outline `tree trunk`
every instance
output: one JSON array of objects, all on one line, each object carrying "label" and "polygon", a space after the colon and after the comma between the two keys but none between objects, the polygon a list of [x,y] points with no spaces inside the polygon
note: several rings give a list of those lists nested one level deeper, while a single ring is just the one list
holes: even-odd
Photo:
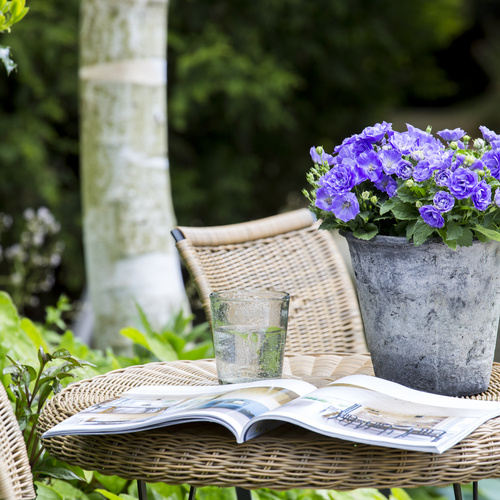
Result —
[{"label": "tree trunk", "polygon": [[126,349],[129,342],[118,333],[123,327],[139,325],[136,303],[142,307],[153,326],[160,327],[172,314],[188,307],[177,254],[169,232],[175,225],[168,171],[166,101],[166,45],[168,0],[81,0],[80,49],[81,164],[84,243],[87,279],[95,319],[94,342],[97,348],[111,347],[119,351]]}]

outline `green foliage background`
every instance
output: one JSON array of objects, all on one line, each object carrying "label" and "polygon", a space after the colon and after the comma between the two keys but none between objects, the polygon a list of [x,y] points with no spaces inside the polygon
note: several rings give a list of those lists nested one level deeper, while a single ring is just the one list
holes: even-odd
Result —
[{"label": "green foliage background", "polygon": [[[261,217],[307,204],[300,192],[306,186],[305,175],[310,166],[309,148],[320,143],[329,149],[346,136],[374,122],[387,119],[392,111],[403,105],[448,103],[461,94],[461,88],[438,58],[456,40],[474,26],[494,22],[494,0],[269,0],[264,3],[217,0],[171,0],[169,8],[168,87],[169,152],[174,204],[179,224],[196,225],[224,224]],[[23,209],[47,205],[61,223],[66,248],[54,292],[44,303],[53,303],[61,291],[76,299],[84,286],[78,151],[78,32],[79,0],[29,0],[30,12],[12,32],[0,34],[0,45],[10,46],[18,71],[0,78],[0,121],[2,181],[0,185],[0,212],[9,212],[20,223]],[[462,68],[458,75],[481,80],[484,75],[469,63],[470,54],[454,54]],[[482,62],[490,67],[496,51],[492,49]]]},{"label": "green foliage background", "polygon": [[[53,212],[63,228],[62,234],[65,245],[64,261],[58,276],[59,285],[54,292],[54,298],[64,289],[73,296],[78,295],[84,281],[80,218],[80,198],[78,176],[78,52],[77,48],[79,0],[32,0],[27,3],[31,11],[11,32],[0,34],[0,45],[10,46],[13,58],[18,67],[8,78],[5,73],[0,76],[0,98],[2,111],[0,115],[0,165],[2,176],[0,184],[0,211],[12,215],[19,231],[22,224],[22,212],[29,207],[46,206]],[[3,247],[10,242],[1,241]],[[55,298],[48,301],[55,304]]]},{"label": "green foliage background", "polygon": [[310,164],[309,149],[313,143],[331,147],[344,137],[376,121],[386,119],[390,110],[414,97],[435,99],[453,93],[454,87],[432,55],[467,27],[467,3],[461,0],[411,0],[404,2],[388,0],[270,0],[263,5],[247,2],[202,2],[195,0],[171,0],[169,25],[169,105],[171,174],[177,215],[188,223],[223,224],[272,214],[303,200],[294,196],[305,184],[305,171]]}]

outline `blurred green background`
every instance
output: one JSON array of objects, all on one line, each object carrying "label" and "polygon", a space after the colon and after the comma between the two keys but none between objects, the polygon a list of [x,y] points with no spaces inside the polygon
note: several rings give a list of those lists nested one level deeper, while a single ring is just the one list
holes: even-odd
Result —
[{"label": "blurred green background", "polygon": [[[381,120],[391,121],[402,130],[406,121],[424,129],[429,124],[436,129],[462,127],[475,138],[480,123],[500,132],[500,29],[500,3],[496,0],[273,0],[258,2],[217,0],[171,0],[169,8],[168,63],[168,109],[170,173],[177,222],[186,225],[213,225],[244,221],[307,205],[300,192],[306,186],[305,175],[310,166],[309,147],[319,144],[330,150],[345,137]],[[9,34],[0,34],[0,44],[10,46],[19,70],[0,79],[0,120],[2,181],[0,185],[0,212],[12,215],[14,224],[9,236],[15,242],[25,208],[49,207],[61,225],[65,251],[52,291],[41,295],[42,305],[54,303],[61,292],[76,300],[83,291],[85,278],[83,258],[79,178],[78,53],[79,0],[29,0],[30,14]],[[3,235],[2,247],[10,244]]]}]

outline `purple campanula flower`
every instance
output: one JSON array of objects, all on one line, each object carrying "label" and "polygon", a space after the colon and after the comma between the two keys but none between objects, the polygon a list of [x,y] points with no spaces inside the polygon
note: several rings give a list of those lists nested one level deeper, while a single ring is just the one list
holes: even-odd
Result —
[{"label": "purple campanula flower", "polygon": [[377,182],[381,180],[383,174],[382,163],[379,157],[376,152],[372,151],[366,152],[360,154],[357,160],[358,165],[364,172],[369,179],[373,182]]},{"label": "purple campanula flower", "polygon": [[480,126],[479,128],[482,134],[484,139],[489,142],[492,143],[492,142],[500,140],[500,135],[497,134],[493,131],[484,126]]},{"label": "purple campanula flower", "polygon": [[453,207],[455,203],[455,198],[449,193],[445,191],[438,191],[435,195],[433,199],[434,206],[442,213],[450,211]]},{"label": "purple campanula flower", "polygon": [[478,176],[476,172],[462,167],[458,167],[452,174],[449,181],[449,190],[455,197],[459,199],[463,199],[471,196],[478,183]]},{"label": "purple campanula flower", "polygon": [[499,150],[500,148],[500,140],[495,140],[490,143],[490,144],[493,150]]},{"label": "purple campanula flower", "polygon": [[442,151],[433,154],[428,158],[433,164],[434,170],[443,170],[451,168],[454,152],[455,151]]},{"label": "purple campanula flower", "polygon": [[315,206],[323,210],[328,211],[332,211],[332,204],[333,198],[331,194],[328,189],[329,188],[321,187],[316,190],[316,197]]},{"label": "purple campanula flower", "polygon": [[329,192],[334,195],[348,192],[355,186],[357,179],[357,174],[353,167],[347,163],[342,163],[334,167],[322,177],[320,178],[319,183],[321,185],[329,188]]},{"label": "purple campanula flower", "polygon": [[374,183],[375,187],[381,191],[387,193],[390,198],[394,196],[396,192],[397,188],[397,182],[390,176],[384,174],[381,181]]},{"label": "purple campanula flower", "polygon": [[[443,146],[441,142],[436,138],[427,132],[407,124],[408,131],[409,135],[415,139],[415,142],[412,148],[412,155],[416,155],[417,162],[419,159],[427,158],[431,154],[441,152]],[[423,158],[418,157],[423,154]]]},{"label": "purple campanula flower", "polygon": [[491,186],[483,180],[479,182],[471,196],[471,198],[476,209],[482,211],[486,210],[491,203]]},{"label": "purple campanula flower", "polygon": [[349,142],[343,145],[339,148],[335,148],[335,150],[338,154],[338,161],[342,162],[346,159],[356,159],[361,153],[373,150],[373,148],[370,142],[366,140],[360,139],[358,135],[356,138]]},{"label": "purple campanula flower", "polygon": [[408,133],[393,132],[390,136],[389,142],[394,149],[402,154],[406,155],[410,154],[417,140]]},{"label": "purple campanula flower", "polygon": [[429,136],[431,135],[422,130],[407,123],[408,124],[406,124],[409,135],[415,138],[416,139],[418,139],[425,136]]},{"label": "purple campanula flower", "polygon": [[500,188],[498,188],[495,191],[494,198],[494,202],[498,208],[499,206],[500,208]]},{"label": "purple campanula flower", "polygon": [[464,164],[465,156],[463,155],[457,155],[453,161],[451,165],[451,170],[454,171],[459,167],[463,165]]},{"label": "purple campanula flower", "polygon": [[444,170],[439,170],[435,171],[434,178],[435,182],[438,186],[447,187],[448,187],[450,178],[452,174],[452,172],[449,168]]},{"label": "purple campanula flower", "polygon": [[458,141],[465,135],[465,131],[460,128],[457,128],[452,130],[448,129],[445,129],[436,133],[443,138],[446,142]]},{"label": "purple campanula flower", "polygon": [[334,152],[337,153],[343,148],[350,145],[356,141],[359,137],[358,133],[344,139],[340,145],[338,145],[334,148]]},{"label": "purple campanula flower", "polygon": [[404,160],[400,162],[399,162],[396,167],[396,174],[399,178],[404,179],[410,179],[412,176],[413,172],[413,168],[412,164],[408,161]]},{"label": "purple campanula flower", "polygon": [[360,135],[362,138],[367,140],[373,143],[380,142],[388,131],[392,130],[392,124],[384,122],[375,124],[374,126],[368,127],[365,128]]},{"label": "purple campanula flower", "polygon": [[442,228],[445,222],[443,217],[440,211],[435,206],[431,205],[425,205],[418,209],[421,216],[425,223],[432,227],[437,228]]},{"label": "purple campanula flower", "polygon": [[492,176],[499,180],[500,180],[500,151],[494,150],[490,150],[484,154],[482,158],[483,162],[490,171]]},{"label": "purple campanula flower", "polygon": [[351,158],[345,158],[338,164],[340,165],[344,165],[348,167],[352,170],[355,175],[355,186],[368,179],[368,177],[367,176],[363,169],[359,166],[355,160]]},{"label": "purple campanula flower", "polygon": [[332,155],[325,153],[323,149],[321,155],[318,153],[317,148],[313,146],[313,147],[310,148],[310,154],[312,159],[314,163],[322,165],[325,161],[328,165],[332,165],[334,163],[334,159]]},{"label": "purple campanula flower", "polygon": [[337,218],[344,222],[354,219],[360,211],[359,203],[356,197],[353,193],[348,193],[336,196],[332,199],[332,206],[331,210]]},{"label": "purple campanula flower", "polygon": [[394,150],[386,150],[384,149],[379,152],[379,158],[382,164],[383,171],[387,174],[390,175],[395,173],[397,166],[402,160],[402,156],[398,151]]},{"label": "purple campanula flower", "polygon": [[472,165],[470,167],[471,170],[484,170],[485,166],[485,163],[481,160],[483,159],[476,159]]},{"label": "purple campanula flower", "polygon": [[427,180],[432,177],[433,170],[432,165],[428,160],[423,160],[418,162],[414,169],[413,174],[415,181],[420,182]]}]

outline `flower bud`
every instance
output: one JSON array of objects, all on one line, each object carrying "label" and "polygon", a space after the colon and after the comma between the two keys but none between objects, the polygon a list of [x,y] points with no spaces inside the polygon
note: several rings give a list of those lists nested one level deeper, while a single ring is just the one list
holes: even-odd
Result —
[{"label": "flower bud", "polygon": [[324,151],[322,146],[318,146],[317,148],[316,146],[316,150],[317,154],[321,156]]},{"label": "flower bud", "polygon": [[417,201],[416,204],[415,203],[417,209],[422,207],[423,205],[423,203],[419,201]]},{"label": "flower bud", "polygon": [[473,143],[473,147],[478,150],[484,148],[486,144],[483,138],[476,138]]},{"label": "flower bud", "polygon": [[412,187],[416,184],[415,183],[413,179],[408,179],[405,183],[407,187],[411,188]]},{"label": "flower bud", "polygon": [[470,142],[471,137],[467,135],[465,135],[462,137],[462,141],[464,144],[468,144],[469,140]]},{"label": "flower bud", "polygon": [[454,150],[458,149],[458,146],[456,141],[453,141],[449,143],[449,145],[450,149]]},{"label": "flower bud", "polygon": [[470,166],[474,164],[476,160],[476,158],[472,155],[466,155],[464,161],[464,165],[466,166]]},{"label": "flower bud", "polygon": [[476,172],[479,178],[481,178],[485,176],[485,171],[481,169],[477,170],[476,171]]},{"label": "flower bud", "polygon": [[374,204],[376,204],[378,201],[378,197],[374,195],[370,198],[370,201]]},{"label": "flower bud", "polygon": [[432,132],[432,126],[430,125],[428,125],[426,129],[426,133],[431,134]]},{"label": "flower bud", "polygon": [[372,194],[368,191],[364,191],[363,193],[362,191],[361,198],[364,200],[369,200],[371,195]]}]

